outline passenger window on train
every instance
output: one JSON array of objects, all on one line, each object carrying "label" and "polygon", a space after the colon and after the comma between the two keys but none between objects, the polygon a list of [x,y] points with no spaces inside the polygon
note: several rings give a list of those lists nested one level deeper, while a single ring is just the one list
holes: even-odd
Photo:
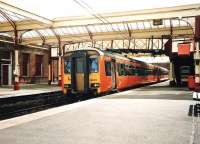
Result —
[{"label": "passenger window on train", "polygon": [[131,75],[130,65],[125,65],[125,69],[126,75]]},{"label": "passenger window on train", "polygon": [[98,72],[98,59],[96,58],[89,58],[89,63],[90,73],[94,73]]},{"label": "passenger window on train", "polygon": [[118,75],[121,76],[122,75],[121,70],[121,64],[118,63],[117,65]]},{"label": "passenger window on train", "polygon": [[132,76],[135,75],[135,69],[132,65],[131,67],[131,74]]},{"label": "passenger window on train", "polygon": [[125,64],[121,64],[122,70],[122,75],[126,76],[127,74],[126,73]]},{"label": "passenger window on train", "polygon": [[107,61],[105,61],[105,68],[106,76],[111,76],[111,62]]},{"label": "passenger window on train", "polygon": [[119,77],[120,76],[122,76],[125,75],[123,76],[127,75],[126,69],[125,68],[125,64],[117,64],[118,70]]},{"label": "passenger window on train", "polygon": [[137,76],[144,76],[145,74],[145,69],[141,68],[137,68]]},{"label": "passenger window on train", "polygon": [[65,60],[64,63],[64,72],[67,73],[71,73],[71,61],[67,60]]}]

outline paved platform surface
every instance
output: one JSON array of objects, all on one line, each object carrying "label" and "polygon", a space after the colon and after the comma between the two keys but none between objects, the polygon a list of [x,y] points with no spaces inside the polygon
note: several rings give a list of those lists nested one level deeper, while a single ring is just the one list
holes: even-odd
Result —
[{"label": "paved platform surface", "polygon": [[0,121],[0,143],[5,144],[83,144],[193,144],[193,142],[198,140],[195,137],[195,126],[194,122],[198,120],[188,116],[188,109],[190,104],[195,104],[196,102],[192,101],[192,92],[182,89],[170,88],[166,86],[169,83],[165,82],[159,84],[131,90],[98,98],[72,104],[52,109],[7,120]]},{"label": "paved platform surface", "polygon": [[55,84],[54,84],[50,86],[47,84],[25,84],[27,85],[22,85],[20,90],[16,91],[13,90],[12,87],[0,87],[0,98],[13,97],[19,96],[30,95],[42,93],[57,91],[60,91],[61,89],[62,88]]}]

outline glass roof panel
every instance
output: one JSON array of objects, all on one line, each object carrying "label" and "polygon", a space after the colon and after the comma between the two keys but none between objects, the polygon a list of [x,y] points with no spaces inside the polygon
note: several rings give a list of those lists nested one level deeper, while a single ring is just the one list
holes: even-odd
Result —
[{"label": "glass roof panel", "polygon": [[96,31],[97,32],[101,32],[102,31],[100,27],[96,26],[94,26],[94,27]]},{"label": "glass roof panel", "polygon": [[67,29],[66,27],[66,32],[67,30],[69,34],[73,34],[74,33],[72,29],[69,27]]},{"label": "glass roof panel", "polygon": [[1,36],[11,37],[9,34],[5,33],[0,33]]},{"label": "glass roof panel", "polygon": [[37,30],[44,36],[54,36],[54,34],[52,30],[50,29],[45,29],[43,30]]},{"label": "glass roof panel", "polygon": [[148,22],[144,22],[144,28],[146,29],[150,29],[151,27],[150,22],[146,21]]},{"label": "glass roof panel", "polygon": [[86,33],[87,31],[88,30],[84,27],[77,27],[77,28],[80,34],[81,33]]},{"label": "glass roof panel", "polygon": [[9,11],[2,9],[0,10],[4,13],[10,18],[14,21],[21,21],[26,19],[30,19],[28,18],[23,16]]},{"label": "glass roof panel", "polygon": [[46,29],[46,34],[47,32],[49,36],[53,36],[54,34],[52,30],[50,29]]},{"label": "glass roof panel", "polygon": [[0,13],[0,22],[6,22],[7,21]]},{"label": "glass roof panel", "polygon": [[170,20],[168,19],[164,21],[164,23],[166,27],[170,27]]},{"label": "glass roof panel", "polygon": [[135,23],[130,23],[129,26],[132,27],[130,28],[135,30],[138,29],[137,24]]},{"label": "glass roof panel", "polygon": [[62,28],[58,28],[60,29],[55,29],[56,34],[60,35],[64,35],[64,31],[63,33]]},{"label": "glass roof panel", "polygon": [[180,25],[180,21],[178,20],[172,20],[172,26],[175,27],[179,27]]},{"label": "glass roof panel", "polygon": [[23,34],[23,38],[31,38],[32,37],[30,33],[31,32],[27,32]]},{"label": "glass roof panel", "polygon": [[144,23],[142,22],[138,22],[138,28],[140,29],[144,29]]},{"label": "glass roof panel", "polygon": [[23,34],[23,38],[30,38],[39,37],[39,34],[35,31],[29,31],[27,32],[26,32]]},{"label": "glass roof panel", "polygon": [[125,30],[125,28],[124,24],[120,23],[121,24],[116,24],[116,27],[115,27],[117,31],[121,31]]}]

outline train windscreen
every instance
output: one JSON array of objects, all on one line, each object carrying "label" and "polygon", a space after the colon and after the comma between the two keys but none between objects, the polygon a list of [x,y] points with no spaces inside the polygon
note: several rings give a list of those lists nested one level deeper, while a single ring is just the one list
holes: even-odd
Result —
[{"label": "train windscreen", "polygon": [[97,73],[98,71],[98,58],[95,56],[90,56],[89,59],[89,65],[90,73]]},{"label": "train windscreen", "polygon": [[64,64],[64,71],[67,75],[67,73],[71,73],[71,61],[67,59],[65,59]]}]

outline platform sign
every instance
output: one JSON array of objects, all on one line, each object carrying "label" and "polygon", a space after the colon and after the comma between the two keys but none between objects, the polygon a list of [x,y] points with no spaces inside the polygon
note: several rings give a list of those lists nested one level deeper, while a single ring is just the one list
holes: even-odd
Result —
[{"label": "platform sign", "polygon": [[180,43],[182,44],[178,44],[178,55],[181,56],[189,56],[190,54],[190,50],[191,44],[189,43]]},{"label": "platform sign", "polygon": [[58,57],[58,48],[52,48],[51,51],[51,57]]},{"label": "platform sign", "polygon": [[156,26],[163,25],[163,20],[161,19],[154,19],[153,21],[153,25]]}]

